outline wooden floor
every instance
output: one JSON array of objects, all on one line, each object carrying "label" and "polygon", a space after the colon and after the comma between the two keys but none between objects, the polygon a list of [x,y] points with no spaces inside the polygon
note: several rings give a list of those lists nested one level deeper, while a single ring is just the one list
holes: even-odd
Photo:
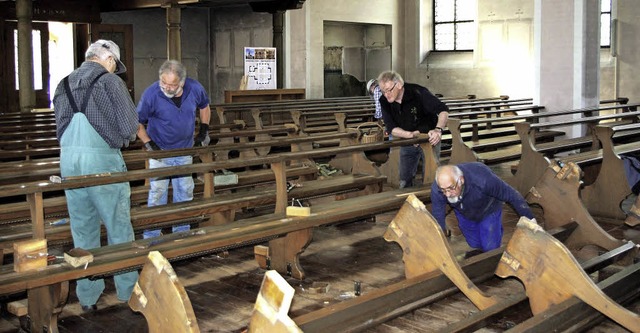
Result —
[{"label": "wooden floor", "polygon": [[[397,243],[388,243],[381,237],[395,212],[376,216],[376,221],[364,221],[324,227],[315,230],[313,242],[301,257],[301,264],[308,277],[305,281],[287,279],[296,290],[290,313],[292,318],[334,303],[354,297],[354,281],[360,281],[362,294],[404,279],[404,272],[401,249]],[[194,258],[172,263],[179,278],[187,290],[202,332],[240,332],[245,329],[265,271],[256,267],[252,247],[229,250],[228,255],[211,255],[206,257]],[[117,302],[111,279],[107,279],[107,289],[98,303],[99,310],[91,314],[82,314],[73,291],[59,321],[60,332],[147,332],[145,318],[131,311],[127,304]],[[478,311],[463,294],[457,293],[442,300],[365,331],[382,333],[401,332],[422,332],[435,331],[472,313]],[[532,314],[526,304],[485,327],[481,332],[502,332]],[[489,294],[505,297],[524,289],[518,281],[513,279],[503,280],[497,278],[480,287]],[[20,321],[3,310],[0,320],[0,332],[19,332]],[[504,218],[505,234],[503,242],[508,241],[517,221],[517,217],[510,208],[505,208]],[[616,237],[630,239],[640,243],[639,232],[621,227],[609,226],[608,230]],[[454,251],[460,258],[469,249],[463,237],[455,231],[450,243]],[[615,323],[606,321],[589,332],[627,332]],[[317,284],[328,284],[329,288],[327,293],[317,293]],[[636,303],[629,308],[636,313],[640,312],[640,304]],[[590,257],[589,249],[575,255]],[[449,221],[455,226],[455,220]]]}]

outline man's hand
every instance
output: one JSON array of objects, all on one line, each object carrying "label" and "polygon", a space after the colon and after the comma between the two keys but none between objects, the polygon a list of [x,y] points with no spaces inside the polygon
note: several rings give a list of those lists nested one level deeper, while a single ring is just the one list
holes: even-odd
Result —
[{"label": "man's hand", "polygon": [[442,137],[442,133],[441,130],[437,129],[432,130],[428,131],[429,141],[431,145],[435,145],[439,143],[440,142]]},{"label": "man's hand", "polygon": [[209,144],[210,140],[208,132],[209,126],[208,124],[201,123],[200,126],[199,131],[194,141],[194,146],[206,146]]},{"label": "man's hand", "polygon": [[162,149],[153,141],[151,140],[144,144],[144,146],[147,151],[151,151],[160,150]]}]

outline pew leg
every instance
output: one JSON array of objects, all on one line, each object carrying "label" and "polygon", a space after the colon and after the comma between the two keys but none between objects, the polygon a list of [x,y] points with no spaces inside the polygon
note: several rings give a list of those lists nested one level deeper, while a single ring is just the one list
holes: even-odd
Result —
[{"label": "pew leg", "polygon": [[128,303],[133,311],[142,312],[148,324],[150,333],[161,332],[199,332],[197,321],[191,304],[185,289],[178,279],[170,263],[157,251],[151,251],[141,272]]},{"label": "pew leg", "polygon": [[226,224],[235,220],[235,210],[228,210],[226,211],[212,213],[208,221],[201,223],[202,228],[203,227]]},{"label": "pew leg", "polygon": [[271,269],[273,269],[283,274],[302,280],[305,276],[304,271],[299,262],[299,256],[306,248],[310,244],[312,237],[312,229],[310,228],[305,229],[289,233],[284,237],[278,238],[270,241],[268,251]]},{"label": "pew leg", "polygon": [[620,306],[600,290],[585,272],[567,248],[559,241],[547,233],[539,226],[526,218],[522,217],[518,223],[517,228],[509,242],[496,270],[496,275],[504,278],[512,276],[516,277],[524,284],[534,315],[544,311],[554,304],[558,304],[572,297],[576,297],[631,331],[640,333],[640,316]]},{"label": "pew leg", "polygon": [[439,225],[428,211],[425,206],[415,195],[410,194],[396,216],[391,222],[384,236],[385,240],[398,242],[403,250],[403,260],[405,264],[405,274],[408,279],[414,277],[438,270],[442,271],[479,309],[483,310],[498,303],[497,298],[487,296],[473,283],[463,271],[450,248],[447,238]]},{"label": "pew leg", "polygon": [[59,332],[57,324],[57,320],[59,315],[66,304],[69,293],[69,283],[68,281],[57,284],[33,288],[28,290],[28,314],[31,324],[31,332],[48,332],[55,333]]}]

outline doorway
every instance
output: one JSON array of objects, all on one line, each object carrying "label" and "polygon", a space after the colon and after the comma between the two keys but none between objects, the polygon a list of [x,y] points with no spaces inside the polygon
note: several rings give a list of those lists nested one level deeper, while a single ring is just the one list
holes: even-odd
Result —
[{"label": "doorway", "polygon": [[[0,112],[6,113],[20,112],[18,71],[17,22],[13,21],[4,21],[4,54],[3,68],[2,85],[5,89],[0,95],[0,103],[4,109]],[[35,108],[50,108],[49,83],[49,63],[48,48],[49,32],[47,23],[34,23],[32,25],[33,61],[34,71]]]}]

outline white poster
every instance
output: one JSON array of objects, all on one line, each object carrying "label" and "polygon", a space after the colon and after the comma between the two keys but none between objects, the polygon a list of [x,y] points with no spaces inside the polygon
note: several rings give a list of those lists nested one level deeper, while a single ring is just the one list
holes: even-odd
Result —
[{"label": "white poster", "polygon": [[276,74],[276,48],[268,47],[244,47],[244,71],[246,79],[246,89],[250,90],[277,89]]}]

